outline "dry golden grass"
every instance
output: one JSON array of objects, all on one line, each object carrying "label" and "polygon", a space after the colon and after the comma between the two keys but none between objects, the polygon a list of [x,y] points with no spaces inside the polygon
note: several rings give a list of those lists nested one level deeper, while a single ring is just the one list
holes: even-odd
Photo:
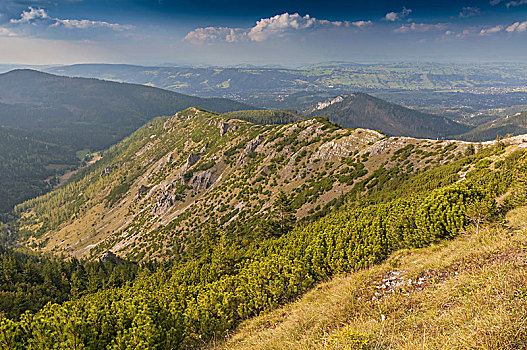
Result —
[{"label": "dry golden grass", "polygon": [[[527,208],[518,208],[507,215],[508,227],[488,227],[475,234],[465,234],[454,240],[424,249],[399,251],[383,264],[323,283],[297,301],[277,310],[245,322],[226,342],[212,345],[213,349],[520,349],[527,348]],[[385,285],[388,278],[392,285]]]}]

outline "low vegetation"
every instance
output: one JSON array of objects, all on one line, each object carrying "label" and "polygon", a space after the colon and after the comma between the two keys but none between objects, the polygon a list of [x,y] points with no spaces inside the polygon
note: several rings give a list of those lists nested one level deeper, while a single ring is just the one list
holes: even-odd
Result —
[{"label": "low vegetation", "polygon": [[[489,224],[495,225],[498,235],[506,231],[499,224],[505,213],[525,202],[526,171],[524,151],[497,144],[468,157],[460,159],[433,171],[399,177],[394,173],[389,182],[380,175],[375,175],[385,186],[373,187],[371,191],[349,192],[339,209],[320,219],[297,226],[290,231],[292,203],[284,194],[278,196],[271,208],[271,216],[257,223],[240,221],[235,230],[226,229],[212,222],[206,224],[188,241],[185,251],[178,254],[173,266],[160,266],[152,273],[141,274],[130,284],[115,288],[107,288],[60,304],[49,304],[35,314],[23,314],[18,321],[5,318],[1,322],[0,342],[5,348],[36,346],[47,348],[54,346],[76,348],[195,348],[211,345],[229,335],[243,321],[255,316],[270,317],[264,324],[275,324],[288,315],[268,313],[296,299],[329,278],[345,279],[351,271],[358,271],[358,283],[386,284],[383,279],[407,283],[410,278],[425,291],[404,299],[411,290],[374,294],[378,288],[360,289],[347,297],[345,305],[366,305],[366,309],[357,309],[346,319],[331,321],[322,330],[312,323],[304,326],[309,332],[287,333],[301,335],[316,346],[338,348],[347,343],[352,348],[365,348],[385,344],[417,344],[402,340],[404,335],[422,334],[422,321],[402,314],[436,299],[426,297],[427,289],[433,280],[439,286],[452,273],[464,282],[467,276],[452,258],[434,258],[446,266],[417,267],[404,273],[393,270],[407,265],[411,256],[437,251],[441,245],[450,247],[463,243],[463,238],[448,244],[444,242],[472,229],[473,225],[485,225],[474,237],[481,241],[488,239]],[[480,292],[491,293],[492,289],[462,284],[452,290],[453,302],[465,303],[462,295],[475,298]],[[398,317],[405,322],[394,324],[394,328],[409,331],[384,337],[373,330]],[[520,333],[506,341],[500,332],[499,337],[489,334],[485,344],[514,344]],[[250,322],[232,342],[250,337]],[[305,298],[338,284],[331,282],[320,286]],[[492,251],[499,243],[483,243],[479,249]],[[484,170],[474,167],[484,159],[491,161]],[[279,347],[280,341],[257,343],[262,346]],[[521,281],[521,272],[510,276],[510,283]],[[437,245],[424,251],[410,250],[431,245]],[[480,267],[480,258],[466,263]],[[329,309],[318,317],[328,317],[333,311]],[[467,172],[459,183],[459,174],[464,168]],[[434,307],[426,317],[433,320]],[[372,280],[369,276],[384,276],[389,276]],[[376,266],[388,258],[388,264]],[[399,299],[404,307],[395,307]],[[431,256],[425,266],[429,266],[433,260]],[[362,323],[355,324],[355,315]],[[484,320],[492,322],[491,314]],[[166,226],[167,231],[177,227]],[[456,303],[450,308],[455,312]]]}]

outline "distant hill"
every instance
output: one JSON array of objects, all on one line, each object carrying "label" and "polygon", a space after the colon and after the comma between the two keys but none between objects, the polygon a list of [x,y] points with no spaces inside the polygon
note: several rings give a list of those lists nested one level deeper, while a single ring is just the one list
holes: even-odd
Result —
[{"label": "distant hill", "polygon": [[66,143],[80,149],[84,148],[101,149],[106,148],[128,135],[153,117],[163,115],[172,115],[181,110],[193,106],[199,106],[220,113],[243,109],[251,109],[249,105],[221,98],[204,99],[140,85],[111,82],[93,79],[63,77],[31,70],[16,70],[0,75],[0,125],[28,130],[39,130],[54,138],[58,137],[61,143]]},{"label": "distant hill", "polygon": [[379,130],[389,135],[418,137],[423,138],[436,138],[463,133],[468,131],[470,127],[458,123],[444,117],[425,113],[387,102],[364,93],[356,93],[347,95],[342,95],[317,104],[309,113],[314,116],[327,117],[331,121],[348,128],[365,128]]},{"label": "distant hill", "polygon": [[503,137],[507,135],[518,135],[527,133],[527,111],[525,112],[521,112],[499,118],[481,125],[470,131],[459,136],[459,138],[471,141],[485,141],[494,139],[499,136]]},{"label": "distant hill", "polygon": [[120,141],[155,116],[172,115],[181,110],[196,105],[222,113],[237,110],[255,109],[249,105],[221,98],[200,98],[140,85],[111,82],[93,79],[63,77],[31,70],[15,70],[0,75],[0,128],[0,143],[2,152],[0,170],[0,194],[2,198],[0,213],[5,212],[16,203],[42,193],[51,184],[45,180],[60,173],[67,168],[76,166],[75,152],[81,150],[102,150]]}]

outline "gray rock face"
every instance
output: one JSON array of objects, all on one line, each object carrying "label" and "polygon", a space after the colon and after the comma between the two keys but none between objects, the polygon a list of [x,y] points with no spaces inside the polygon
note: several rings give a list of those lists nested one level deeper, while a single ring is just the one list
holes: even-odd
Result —
[{"label": "gray rock face", "polygon": [[100,257],[100,261],[103,262],[112,262],[115,264],[121,264],[125,262],[126,261],[116,255],[112,252],[111,251],[107,251]]},{"label": "gray rock face", "polygon": [[149,189],[149,187],[142,185],[141,186],[138,190],[137,195],[137,197],[139,197],[143,194],[146,193]]},{"label": "gray rock face", "polygon": [[167,189],[157,201],[153,206],[152,213],[155,215],[163,215],[169,211],[173,207],[177,201],[181,199],[178,194],[174,194],[169,190],[173,188],[173,184],[167,188]]},{"label": "gray rock face", "polygon": [[222,121],[219,126],[220,136],[221,137],[226,134],[229,129],[230,125],[228,123],[224,123]]},{"label": "gray rock face", "polygon": [[243,165],[247,163],[247,156],[255,151],[259,145],[263,143],[264,139],[265,140],[263,136],[259,135],[248,143],[245,148],[240,155],[240,156],[237,162],[237,165]]},{"label": "gray rock face", "polygon": [[199,191],[210,188],[214,182],[215,178],[215,173],[211,170],[207,170],[198,173],[194,175],[192,179],[189,181],[189,185],[193,187],[193,190],[198,191]]},{"label": "gray rock face", "polygon": [[119,166],[117,163],[114,163],[102,170],[100,175],[101,177],[105,175],[110,173],[111,169],[112,169]]},{"label": "gray rock face", "polygon": [[187,162],[184,168],[188,169],[189,168],[198,162],[201,156],[201,153],[192,153],[188,155]]}]

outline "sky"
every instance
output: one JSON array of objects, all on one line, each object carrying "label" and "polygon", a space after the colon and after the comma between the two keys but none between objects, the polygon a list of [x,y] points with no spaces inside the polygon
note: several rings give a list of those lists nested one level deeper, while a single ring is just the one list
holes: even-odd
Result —
[{"label": "sky", "polygon": [[208,65],[225,66],[242,64],[296,66],[321,62],[338,61],[365,63],[408,62],[442,62],[471,63],[494,62],[525,62],[527,58],[527,0],[386,1],[382,0],[358,1],[311,1],[271,0],[265,1],[230,0],[226,1],[189,0],[0,0],[0,63],[40,65],[84,63],[120,63],[150,65]]}]

